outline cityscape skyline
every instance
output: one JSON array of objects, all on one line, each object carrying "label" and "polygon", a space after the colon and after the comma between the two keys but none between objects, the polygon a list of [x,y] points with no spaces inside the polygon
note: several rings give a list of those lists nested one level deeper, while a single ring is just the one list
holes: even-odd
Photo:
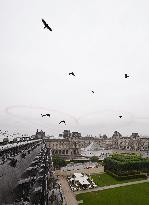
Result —
[{"label": "cityscape skyline", "polygon": [[11,141],[16,140],[18,138],[19,140],[25,138],[34,138],[37,134],[38,133],[44,133],[45,137],[49,138],[50,139],[60,139],[70,137],[75,138],[77,136],[83,138],[81,137],[87,138],[85,137],[98,138],[110,139],[114,136],[117,135],[122,137],[123,138],[131,138],[131,136],[136,135],[137,135],[142,138],[149,138],[149,135],[142,135],[141,133],[133,132],[132,132],[127,135],[125,135],[117,130],[114,131],[111,135],[107,135],[107,133],[99,133],[95,135],[91,133],[85,134],[85,135],[80,132],[79,132],[75,130],[62,130],[64,131],[58,134],[54,135],[53,135],[49,133],[44,132],[44,130],[37,129],[37,131],[29,134],[25,132],[24,133],[16,131],[10,132],[5,130],[0,130],[0,142],[2,142],[6,140]]}]

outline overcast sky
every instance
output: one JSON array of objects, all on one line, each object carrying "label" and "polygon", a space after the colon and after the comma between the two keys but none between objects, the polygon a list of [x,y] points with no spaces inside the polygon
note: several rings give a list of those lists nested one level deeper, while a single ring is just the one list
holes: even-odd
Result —
[{"label": "overcast sky", "polygon": [[[80,131],[83,135],[90,134],[96,135],[106,133],[110,136],[116,129],[125,135],[129,135],[133,132],[139,132],[139,134],[149,134],[149,11],[149,2],[136,0],[108,0],[104,1],[98,0],[49,0],[45,1],[29,0],[0,0],[0,112],[0,128],[10,130],[18,130],[22,132],[34,133],[37,128],[45,130],[47,134],[52,134],[57,135],[65,129],[69,129],[72,131]],[[52,32],[43,29],[42,18],[46,21],[53,30]],[[41,118],[40,113],[51,113],[51,118]],[[58,124],[60,120],[66,120],[66,126]],[[67,74],[72,71],[76,74],[76,78]],[[131,78],[125,79],[124,77],[125,72],[129,74]],[[96,94],[92,94],[91,90],[94,90]],[[121,119],[117,116],[123,115]]]}]

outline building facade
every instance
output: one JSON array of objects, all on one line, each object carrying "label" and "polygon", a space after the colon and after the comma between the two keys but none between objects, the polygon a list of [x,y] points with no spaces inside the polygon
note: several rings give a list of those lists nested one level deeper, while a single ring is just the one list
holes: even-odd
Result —
[{"label": "building facade", "polygon": [[149,138],[147,137],[142,137],[137,133],[133,133],[129,136],[131,137],[126,136],[122,136],[118,131],[115,131],[111,138],[109,138],[105,135],[101,136],[97,138],[97,137],[88,136],[84,137],[81,136],[81,133],[75,132],[70,133],[70,130],[64,130],[63,134],[58,135],[62,138],[56,139],[50,139],[46,140],[48,145],[51,149],[53,155],[58,155],[62,156],[66,158],[76,158],[80,156],[81,156],[81,148],[85,148],[89,146],[90,144],[94,142],[97,146],[106,150],[110,150],[117,151],[115,150],[124,151],[130,151],[132,152],[137,151],[141,152],[142,151],[149,151]]},{"label": "building facade", "polygon": [[138,135],[140,134],[136,133],[132,133],[130,137],[126,137],[121,135],[119,132],[115,131],[112,137],[112,148],[115,149],[121,150],[136,151],[149,151],[149,138],[147,137],[142,137]]},{"label": "building facade", "polygon": [[92,137],[86,136],[88,137],[82,137],[81,134],[82,133],[74,132],[71,133],[70,130],[64,130],[63,134],[59,134],[59,139],[50,139],[46,140],[48,147],[50,147],[53,155],[59,155],[66,158],[76,158],[81,156],[81,148],[84,148],[88,146],[93,142],[96,142],[97,145],[106,149],[111,149],[112,147],[112,141],[105,136],[98,138]]}]

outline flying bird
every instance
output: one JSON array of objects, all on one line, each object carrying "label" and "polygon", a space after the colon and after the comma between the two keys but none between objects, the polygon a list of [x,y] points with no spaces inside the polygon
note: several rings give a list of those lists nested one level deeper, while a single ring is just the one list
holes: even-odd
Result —
[{"label": "flying bird", "polygon": [[69,73],[69,75],[75,76],[74,72],[70,72],[72,73]]},{"label": "flying bird", "polygon": [[49,26],[43,18],[42,21],[44,25],[44,30],[46,28],[51,31],[52,31],[52,30]]},{"label": "flying bird", "polygon": [[44,116],[50,117],[50,114],[41,114],[42,117],[46,117]]},{"label": "flying bird", "polygon": [[63,120],[59,122],[59,124],[64,123],[66,126],[66,124],[65,120]]},{"label": "flying bird", "polygon": [[50,114],[46,114],[47,117],[50,117]]},{"label": "flying bird", "polygon": [[96,92],[92,91],[90,92],[94,93]]},{"label": "flying bird", "polygon": [[46,114],[41,114],[42,117],[46,116]]},{"label": "flying bird", "polygon": [[119,118],[122,118],[122,116],[119,116]]},{"label": "flying bird", "polygon": [[128,78],[129,77],[126,73],[125,76],[125,78]]}]

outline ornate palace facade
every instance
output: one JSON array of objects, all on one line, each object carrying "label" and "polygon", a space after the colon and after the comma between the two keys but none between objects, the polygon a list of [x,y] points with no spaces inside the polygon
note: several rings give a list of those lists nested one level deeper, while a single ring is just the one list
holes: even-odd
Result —
[{"label": "ornate palace facade", "polygon": [[130,137],[126,137],[122,136],[119,132],[115,131],[112,137],[108,138],[104,135],[97,138],[98,137],[92,137],[88,136],[86,137],[82,137],[80,133],[76,132],[72,132],[72,133],[68,130],[64,130],[63,134],[59,134],[59,139],[47,139],[47,145],[51,148],[53,155],[60,155],[67,158],[73,158],[81,156],[81,148],[84,148],[88,146],[93,142],[100,147],[105,149],[107,150],[134,151],[148,151],[149,149],[149,138],[147,137],[141,137],[136,133],[132,133]]},{"label": "ornate palace facade", "polygon": [[132,133],[130,137],[126,137],[122,136],[119,132],[115,131],[112,137],[112,145],[113,149],[123,150],[138,151],[148,151],[149,149],[149,138],[147,137],[140,137],[138,133]]}]

